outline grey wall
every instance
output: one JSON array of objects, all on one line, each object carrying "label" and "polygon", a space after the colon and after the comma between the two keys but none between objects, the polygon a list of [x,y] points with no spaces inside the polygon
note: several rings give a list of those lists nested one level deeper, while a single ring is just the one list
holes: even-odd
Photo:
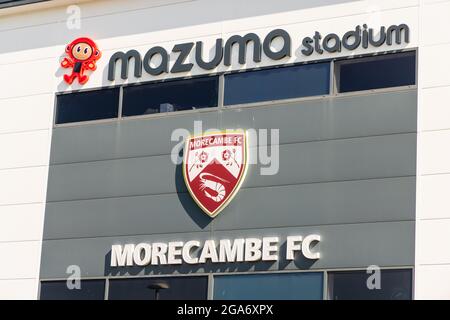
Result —
[{"label": "grey wall", "polygon": [[[384,266],[414,265],[414,243],[416,127],[417,94],[415,90],[325,98],[311,101],[208,112],[68,127],[55,128],[53,134],[41,268],[41,278],[64,278],[67,265],[80,264],[84,276],[126,274],[179,273],[240,270],[303,269],[363,267],[373,264]],[[260,176],[258,165],[252,165],[240,192],[228,207],[212,221],[195,204],[187,193],[180,167],[170,162],[170,152],[174,144],[169,138],[173,129],[184,128],[193,131],[193,120],[203,120],[204,128],[280,128],[280,172],[274,176]],[[119,243],[274,235],[308,234],[313,232],[321,234],[323,239],[319,247],[323,258],[312,264],[301,261],[289,264],[284,261],[274,264],[201,266],[111,270],[108,266],[110,245]]]}]

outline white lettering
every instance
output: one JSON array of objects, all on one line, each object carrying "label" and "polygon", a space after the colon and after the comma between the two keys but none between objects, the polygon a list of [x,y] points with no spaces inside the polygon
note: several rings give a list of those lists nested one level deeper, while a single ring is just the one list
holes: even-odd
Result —
[{"label": "white lettering", "polygon": [[[219,240],[217,248],[215,240],[206,240],[202,245],[200,241],[196,240],[186,241],[188,242],[177,241],[165,243],[147,243],[116,245],[112,245],[111,250],[111,267],[123,267],[155,265],[179,265],[184,263],[191,264],[218,263],[251,262],[264,261],[279,261],[280,240],[279,237],[264,237],[262,238],[240,238],[232,240],[228,239],[223,239]],[[310,235],[305,237],[299,236],[290,236],[286,238],[286,260],[290,261],[294,260],[297,253],[301,252],[306,259],[315,260],[320,259],[320,252],[316,249],[314,250],[316,243],[321,241],[320,235]]]},{"label": "white lettering", "polygon": [[219,262],[223,263],[228,262],[242,262],[244,259],[244,251],[245,239],[238,239],[234,240],[232,245],[231,240],[227,239],[223,239],[225,240],[220,240],[219,245]]},{"label": "white lettering", "polygon": [[262,255],[261,252],[262,241],[260,239],[254,238],[249,238],[245,240],[245,261],[248,262],[252,262],[260,260]]},{"label": "white lettering", "polygon": [[286,259],[289,260],[294,260],[295,258],[295,252],[300,251],[301,249],[301,242],[303,239],[303,237],[301,236],[290,236],[286,238],[288,239],[287,240]]},{"label": "white lettering", "polygon": [[304,256],[308,259],[315,260],[320,259],[320,252],[313,252],[311,251],[312,247],[312,243],[316,242],[320,242],[321,238],[319,235],[310,235],[306,237],[305,237],[302,243],[302,251]]},{"label": "white lettering", "polygon": [[167,258],[168,264],[182,264],[182,260],[180,256],[182,255],[182,252],[183,242],[170,242],[168,246],[168,260]]},{"label": "white lettering", "polygon": [[215,242],[214,240],[206,240],[202,252],[199,259],[199,263],[206,263],[206,259],[210,259],[212,263],[217,263],[219,259],[218,258]]},{"label": "white lettering", "polygon": [[262,260],[265,261],[277,261],[278,259],[278,248],[279,238],[277,237],[265,237],[264,239],[263,237],[262,254]]},{"label": "white lettering", "polygon": [[142,243],[135,246],[133,256],[134,263],[139,266],[145,266],[149,264],[151,260],[151,245],[143,243]]},{"label": "white lettering", "polygon": [[152,265],[156,265],[160,264],[163,265],[167,264],[166,253],[167,253],[168,245],[163,243],[154,243],[153,246],[152,255],[152,259],[151,263]]},{"label": "white lettering", "polygon": [[132,266],[133,264],[133,254],[135,246],[134,244],[126,244],[126,245],[122,247],[122,245],[113,245],[111,251],[111,267],[115,267]]},{"label": "white lettering", "polygon": [[184,261],[189,264],[197,264],[198,262],[198,258],[194,258],[191,256],[191,252],[192,248],[196,247],[198,248],[200,247],[200,243],[201,242],[193,240],[195,241],[188,241],[184,246],[182,252],[182,256]]}]

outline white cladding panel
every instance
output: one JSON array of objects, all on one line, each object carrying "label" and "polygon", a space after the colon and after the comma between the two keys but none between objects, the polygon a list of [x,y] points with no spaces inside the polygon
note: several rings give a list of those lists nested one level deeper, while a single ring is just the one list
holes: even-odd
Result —
[{"label": "white cladding panel", "polygon": [[2,263],[0,266],[0,279],[32,279],[38,277],[40,249],[41,245],[40,241],[22,241],[20,242],[4,242],[0,243],[0,254],[2,258]]},{"label": "white cladding panel", "polygon": [[[424,46],[420,48],[420,56],[419,58],[421,63],[419,71],[419,77],[421,81],[420,86],[424,89],[446,86],[450,86],[450,80],[448,75],[450,72],[450,61],[444,53],[448,53],[450,50],[450,43],[442,44],[430,46]],[[448,35],[442,34],[442,37],[448,37]]]},{"label": "white cladding panel", "polygon": [[[54,92],[55,73],[57,69],[54,63],[54,59],[38,60],[26,61],[14,63],[2,63],[2,56],[0,53],[0,74],[9,76],[4,78],[0,82],[1,86],[0,97],[0,101],[7,98],[24,97],[28,97],[33,95],[37,95]],[[19,121],[21,119],[14,119],[15,121]]]},{"label": "white cladding panel", "polygon": [[444,130],[450,128],[450,110],[447,101],[450,101],[450,86],[439,87],[429,88],[421,91],[421,99],[419,100],[419,104],[425,106],[419,110],[419,119],[422,131]]},{"label": "white cladding panel", "polygon": [[45,203],[45,198],[47,181],[48,167],[33,167],[17,169],[10,169],[0,170],[0,188],[3,190],[0,194],[0,210],[3,210],[3,206],[8,205],[26,204],[35,203]]},{"label": "white cladding panel", "polygon": [[436,175],[426,175],[420,177],[420,206],[417,211],[417,219],[423,219],[427,220],[432,219],[447,219],[450,215],[450,198],[447,191],[450,190],[450,174],[438,174]]},{"label": "white cladding panel", "polygon": [[1,280],[0,278],[0,300],[35,300],[37,297],[38,285],[38,281],[35,279],[11,279]]},{"label": "white cladding panel", "polygon": [[448,200],[450,165],[449,166],[450,155],[449,151],[450,139],[449,104],[450,92],[450,61],[448,54],[450,47],[450,35],[447,31],[449,26],[450,20],[444,17],[450,12],[450,1],[421,0],[420,5],[420,30],[418,83],[419,87],[418,124],[417,187],[417,200],[415,294],[416,299],[450,299],[450,258],[447,245],[450,240],[450,204]]},{"label": "white cladding panel", "polygon": [[416,267],[416,275],[420,276],[414,280],[416,280],[416,286],[420,286],[420,290],[416,290],[416,294],[415,299],[422,300],[448,300],[450,296],[450,285],[448,285],[450,282],[450,265],[438,265],[435,264],[431,265],[420,265]]},{"label": "white cladding panel", "polygon": [[50,145],[50,141],[49,137],[50,133],[50,129],[37,130],[16,133],[0,134],[0,143],[2,156],[0,158],[0,168],[4,169],[15,168],[20,168],[38,166],[46,166],[48,162],[48,157]]},{"label": "white cladding panel", "polygon": [[26,204],[2,206],[0,208],[0,243],[4,242],[25,241],[38,241],[42,239],[42,235],[44,211],[45,203],[36,203],[34,204]]},{"label": "white cladding panel", "polygon": [[35,95],[5,99],[0,99],[0,114],[2,115],[0,118],[0,134],[23,132],[38,130],[49,130],[53,117],[54,93],[46,94]]}]

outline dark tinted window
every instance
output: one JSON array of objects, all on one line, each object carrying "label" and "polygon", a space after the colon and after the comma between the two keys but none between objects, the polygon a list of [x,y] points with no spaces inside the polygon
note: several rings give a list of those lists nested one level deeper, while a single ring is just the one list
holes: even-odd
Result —
[{"label": "dark tinted window", "polygon": [[196,109],[210,107],[217,107],[218,103],[218,77],[201,78],[157,83],[144,85],[132,86],[124,88],[123,107],[123,116],[131,116]]},{"label": "dark tinted window", "polygon": [[40,299],[43,300],[104,300],[105,280],[82,280],[80,289],[68,289],[66,281],[58,281],[42,282],[40,292]]},{"label": "dark tinted window", "polygon": [[415,53],[407,53],[403,54],[392,54],[378,57],[364,58],[338,62],[336,65],[338,77],[338,86],[339,92],[346,92],[367,90],[401,86],[414,85],[416,81],[416,60]]},{"label": "dark tinted window", "polygon": [[214,299],[227,300],[237,299],[248,300],[321,300],[323,297],[323,277],[322,273],[286,273],[284,274],[238,275],[232,276],[218,276],[214,277]]},{"label": "dark tinted window", "polygon": [[118,117],[119,95],[119,88],[108,89],[59,95],[57,98],[56,123],[59,124],[114,118]]},{"label": "dark tinted window", "polygon": [[374,273],[369,274],[365,271],[345,272],[333,272],[328,274],[328,286],[329,298],[335,300],[408,300],[412,299],[412,270],[382,270],[380,274],[380,280],[379,284],[380,289],[369,289],[367,284],[368,280],[371,285],[376,284],[373,278],[369,279]]},{"label": "dark tinted window", "polygon": [[311,96],[324,95],[329,93],[330,79],[330,63],[319,63],[314,64],[272,69],[231,74],[225,76],[225,90],[224,105],[230,105],[293,98]]},{"label": "dark tinted window", "polygon": [[201,300],[207,300],[208,277],[165,277],[163,278],[146,278],[110,280],[109,285],[109,299],[114,300]]}]

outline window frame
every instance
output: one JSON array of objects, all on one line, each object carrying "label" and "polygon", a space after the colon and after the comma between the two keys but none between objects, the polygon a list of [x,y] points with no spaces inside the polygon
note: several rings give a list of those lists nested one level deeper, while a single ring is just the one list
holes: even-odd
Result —
[{"label": "window frame", "polygon": [[[325,294],[324,300],[334,301],[338,301],[331,296],[331,288],[332,282],[330,282],[330,274],[341,274],[345,273],[350,274],[354,274],[358,273],[362,274],[366,273],[367,277],[371,275],[367,273],[367,269],[341,269],[343,270],[337,269],[339,270],[327,270],[326,275],[326,280],[327,284],[325,288],[327,292]],[[389,267],[391,268],[385,267],[379,267],[381,277],[382,273],[386,271],[409,271],[411,274],[411,293],[411,300],[415,299],[415,267]],[[383,283],[380,287],[383,288]],[[353,299],[354,301],[357,299]]]},{"label": "window frame", "polygon": [[[119,86],[108,86],[110,87],[94,88],[90,88],[75,90],[68,92],[57,92],[55,95],[54,105],[53,112],[53,128],[75,125],[94,123],[113,122],[121,116],[122,92],[122,88]],[[78,121],[62,123],[56,123],[58,116],[58,97],[68,95],[80,93],[93,92],[107,90],[113,90],[115,89],[119,89],[119,100],[117,106],[117,117],[112,118],[100,119],[89,120],[83,121]]]},{"label": "window frame", "polygon": [[[103,296],[104,294],[103,300],[106,300],[107,296],[108,289],[109,283],[108,279],[103,277],[96,277],[92,278],[81,278],[79,279],[81,284],[81,286],[83,282],[90,281],[102,281],[103,283]],[[42,283],[54,283],[58,282],[61,283],[66,282],[69,280],[66,278],[62,278],[60,279],[53,279],[49,280],[45,279],[39,279],[38,287],[37,300],[43,300],[41,299],[42,289]]]},{"label": "window frame", "polygon": [[[54,102],[53,123],[53,128],[72,126],[84,125],[93,124],[106,123],[115,122],[121,115],[122,88],[118,86],[107,86],[109,87],[94,88],[92,89],[88,88],[84,88],[79,90],[75,90],[68,92],[56,92]],[[117,87],[119,90],[119,99],[117,107],[118,112],[118,116],[113,118],[102,119],[82,121],[75,122],[61,123],[57,123],[58,111],[58,97],[61,96],[80,93],[100,91],[103,90],[116,89]]]},{"label": "window frame", "polygon": [[[58,92],[55,94],[53,128],[80,126],[86,125],[110,123],[116,123],[123,121],[142,119],[157,119],[163,117],[175,117],[189,114],[206,113],[222,110],[265,107],[290,104],[307,101],[312,101],[330,98],[365,95],[373,93],[392,92],[414,90],[418,89],[418,57],[419,51],[417,47],[397,50],[378,52],[358,55],[315,60],[245,69],[211,73],[192,76],[155,80],[92,88],[85,88],[77,90]],[[307,64],[324,63],[330,61],[330,76],[329,93],[325,95],[311,96],[304,97],[265,101],[231,105],[224,105],[225,76],[230,74],[263,70],[269,69],[288,68]],[[217,107],[210,107],[191,110],[186,110],[162,113],[158,113],[123,117],[122,113],[123,97],[123,89],[130,86],[146,85],[166,82],[188,80],[197,78],[212,77],[218,77],[218,100]],[[338,76],[336,70],[338,64],[360,58],[365,58],[369,59],[391,54],[401,54],[404,53],[415,53],[416,60],[415,67],[415,84],[411,85],[356,91],[342,93],[338,92]],[[119,96],[119,112],[117,118],[86,121],[60,124],[56,124],[57,102],[57,96],[75,93],[117,88],[118,87],[120,91]]]},{"label": "window frame", "polygon": [[247,102],[243,103],[223,105],[224,108],[241,107],[276,103],[282,101],[298,101],[307,100],[322,99],[327,97],[331,95],[333,91],[333,65],[334,59],[324,59],[318,60],[311,61],[286,64],[281,65],[264,67],[244,69],[243,70],[233,71],[224,72],[222,76],[224,80],[223,96],[225,100],[225,91],[226,85],[225,76],[242,73],[248,73],[269,70],[283,69],[299,67],[304,66],[309,66],[317,64],[329,64],[329,74],[328,93],[324,94],[280,99],[268,100],[252,102]]},{"label": "window frame", "polygon": [[219,273],[213,273],[213,290],[211,300],[215,300],[214,297],[215,277],[225,278],[227,277],[246,276],[244,275],[251,276],[277,275],[297,275],[314,274],[321,275],[322,287],[321,289],[322,293],[322,300],[326,300],[327,294],[324,290],[328,289],[328,273],[331,270],[317,270],[311,269],[313,270],[287,270],[289,271],[283,270],[270,271],[254,272],[241,272]]},{"label": "window frame", "polygon": [[[94,277],[81,277],[80,281],[89,280],[105,280],[105,296],[104,300],[108,300],[109,290],[109,281],[117,279],[155,278],[176,277],[208,277],[207,292],[207,300],[213,300],[214,296],[214,276],[248,275],[259,274],[257,275],[288,273],[323,273],[323,300],[329,300],[328,293],[328,287],[329,283],[328,274],[334,272],[345,272],[366,271],[366,268],[358,267],[346,267],[348,268],[312,269],[304,270],[300,269],[280,270],[248,271],[218,272],[201,272],[193,274],[155,274],[149,275],[145,274],[132,276],[128,275],[120,276],[115,276],[111,275]],[[411,299],[415,300],[415,267],[411,265],[407,265],[405,266],[380,266],[381,273],[385,270],[411,270],[412,274],[412,292]],[[61,281],[67,281],[67,278],[40,278],[38,285],[38,299],[40,299],[42,282]]]},{"label": "window frame", "polygon": [[[170,275],[167,274],[163,275],[154,275],[148,276],[144,275],[130,276],[117,276],[109,277],[105,278],[106,283],[105,284],[105,300],[118,300],[116,299],[109,299],[110,291],[110,283],[118,280],[127,280],[158,279],[162,279],[166,278],[170,279],[191,278],[204,278],[206,281],[206,300],[210,300],[210,291],[212,291],[210,274],[172,274]],[[190,300],[193,301],[203,301],[201,300]]]},{"label": "window frame", "polygon": [[[380,53],[369,55],[357,55],[350,57],[339,58],[334,60],[334,67],[332,71],[334,76],[332,89],[334,96],[349,96],[361,94],[366,94],[380,92],[389,92],[402,90],[407,89],[417,88],[418,78],[418,49],[407,49],[409,50],[388,51]],[[339,92],[340,84],[340,73],[341,71],[340,66],[354,63],[354,61],[359,59],[364,58],[366,62],[381,60],[387,60],[387,56],[398,55],[408,55],[408,54],[412,55],[415,54],[415,83],[412,85],[405,85],[373,89],[351,91],[345,92]]]},{"label": "window frame", "polygon": [[[117,118],[120,120],[126,120],[141,119],[158,117],[163,117],[182,114],[186,114],[198,112],[207,112],[216,110],[221,107],[220,102],[221,84],[223,76],[221,73],[211,73],[213,74],[191,76],[189,77],[173,78],[161,80],[142,82],[120,85],[119,117]],[[188,110],[184,110],[169,112],[138,115],[128,116],[123,116],[123,94],[124,89],[129,87],[149,85],[164,83],[183,81],[196,79],[201,78],[208,78],[211,77],[218,77],[218,102],[216,107],[208,107],[196,109]]]}]

